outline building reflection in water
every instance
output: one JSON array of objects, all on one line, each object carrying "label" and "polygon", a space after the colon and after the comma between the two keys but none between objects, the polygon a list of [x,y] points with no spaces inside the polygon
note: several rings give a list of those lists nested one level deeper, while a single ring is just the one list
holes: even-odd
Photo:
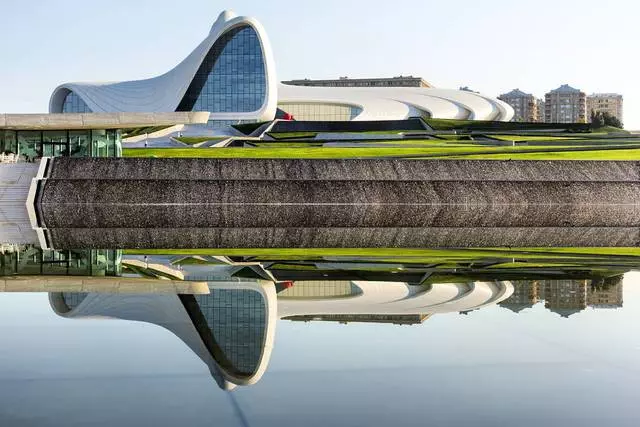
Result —
[{"label": "building reflection in water", "polygon": [[517,313],[544,301],[546,309],[566,317],[586,308],[613,308],[622,306],[622,276],[609,279],[592,281],[578,280],[526,281],[510,282],[506,281],[459,283],[443,283],[424,286],[395,282],[323,281],[301,281],[285,284],[262,280],[250,280],[209,283],[209,295],[64,293],[50,293],[50,304],[58,315],[71,319],[103,317],[151,323],[169,330],[185,343],[208,367],[217,384],[224,390],[256,384],[267,370],[274,344],[277,320],[382,323],[418,325],[438,313],[465,313],[498,304]]},{"label": "building reflection in water", "polygon": [[588,280],[551,280],[529,281],[513,281],[514,292],[511,297],[500,303],[500,305],[517,313],[544,301],[546,309],[567,318],[590,307],[600,309],[614,309],[623,307],[623,276],[619,275],[608,278]]}]

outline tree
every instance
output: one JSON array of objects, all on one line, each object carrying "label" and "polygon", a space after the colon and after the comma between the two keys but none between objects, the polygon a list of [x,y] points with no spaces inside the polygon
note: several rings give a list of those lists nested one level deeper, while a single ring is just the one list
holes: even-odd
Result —
[{"label": "tree", "polygon": [[618,128],[623,128],[623,123],[616,117],[607,112],[601,112],[591,111],[591,122],[594,128],[600,128],[606,126],[610,126]]}]

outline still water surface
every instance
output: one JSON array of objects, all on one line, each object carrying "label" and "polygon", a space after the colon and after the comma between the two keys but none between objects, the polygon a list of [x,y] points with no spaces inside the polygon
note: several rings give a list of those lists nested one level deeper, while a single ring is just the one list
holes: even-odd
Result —
[{"label": "still water surface", "polygon": [[[176,426],[254,426],[493,425],[536,426],[540,425],[637,426],[640,415],[637,399],[640,387],[640,274],[632,272],[603,287],[589,280],[510,281],[510,297],[459,313],[460,292],[447,300],[448,308],[433,305],[428,313],[420,309],[451,290],[451,284],[435,284],[419,292],[399,282],[352,282],[348,288],[336,281],[299,282],[261,291],[266,303],[251,299],[265,283],[243,279],[244,286],[232,287],[228,281],[210,282],[211,295],[177,295],[170,293],[0,293],[0,327],[3,339],[0,354],[0,426]],[[508,285],[489,287],[499,295]],[[484,289],[476,284],[473,293],[465,288],[466,297]]]}]

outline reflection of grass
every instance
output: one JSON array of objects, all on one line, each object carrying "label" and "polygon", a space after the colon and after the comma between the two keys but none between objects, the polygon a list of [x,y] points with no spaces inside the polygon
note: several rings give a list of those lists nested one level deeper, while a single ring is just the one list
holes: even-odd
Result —
[{"label": "reflection of grass", "polygon": [[361,249],[357,248],[325,248],[303,249],[294,248],[280,249],[183,249],[125,250],[126,255],[153,255],[226,256],[244,256],[279,259],[309,259],[327,257],[336,257],[389,258],[389,261],[398,261],[397,257],[408,261],[412,259],[421,258],[447,260],[477,258],[526,258],[530,259],[549,258],[561,259],[572,258],[582,258],[586,256],[605,257],[614,256],[640,257],[640,248],[513,248],[509,249],[497,248],[443,249],[413,249],[391,248],[376,249],[366,248]]}]

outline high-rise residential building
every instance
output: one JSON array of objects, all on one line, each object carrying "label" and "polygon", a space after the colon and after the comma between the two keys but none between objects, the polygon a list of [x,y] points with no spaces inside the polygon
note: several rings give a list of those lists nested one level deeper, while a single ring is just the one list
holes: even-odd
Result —
[{"label": "high-rise residential building", "polygon": [[595,93],[587,96],[587,110],[589,118],[593,112],[608,113],[612,116],[616,117],[620,122],[624,122],[623,117],[623,97],[621,94],[611,93]]},{"label": "high-rise residential building", "polygon": [[546,120],[546,116],[545,99],[541,98],[540,98],[536,100],[537,106],[537,110],[538,122],[542,122],[543,124]]},{"label": "high-rise residential building", "polygon": [[545,122],[550,123],[586,123],[588,118],[587,116],[586,93],[565,84],[558,88],[549,92],[545,96]]},{"label": "high-rise residential building", "polygon": [[434,87],[421,77],[407,76],[400,76],[389,78],[359,78],[353,79],[345,76],[338,79],[321,79],[317,80],[311,79],[302,79],[286,81],[281,82],[286,85],[301,86],[328,87],[416,87],[429,88]]},{"label": "high-rise residential building", "polygon": [[499,99],[505,102],[513,107],[515,113],[512,121],[519,122],[538,122],[538,116],[537,99],[531,94],[526,93],[518,89],[515,89],[507,93],[498,96]]}]

